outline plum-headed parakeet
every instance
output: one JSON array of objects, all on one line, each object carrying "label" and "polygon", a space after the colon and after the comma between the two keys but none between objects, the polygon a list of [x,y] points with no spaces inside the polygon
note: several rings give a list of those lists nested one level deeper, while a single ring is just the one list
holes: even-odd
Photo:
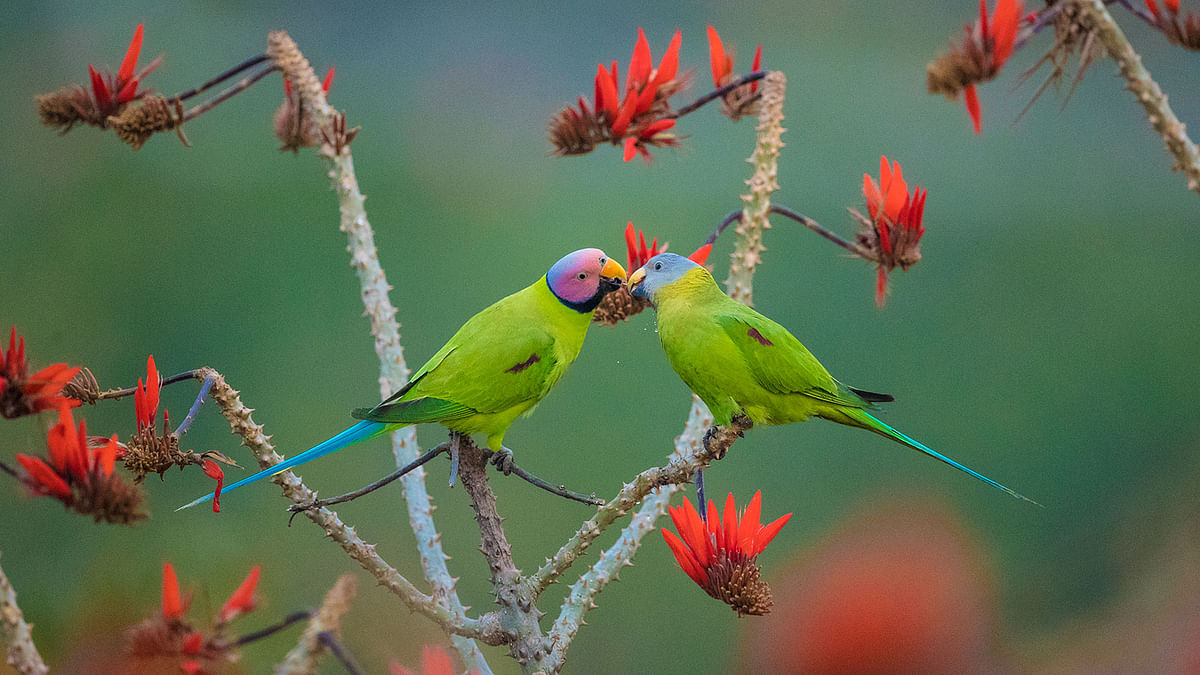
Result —
[{"label": "plum-headed parakeet", "polygon": [[[489,449],[500,452],[506,430],[517,417],[530,412],[560,378],[580,352],[593,312],[602,299],[625,281],[626,271],[600,249],[588,248],[565,255],[533,284],[494,303],[468,320],[433,357],[417,370],[403,388],[373,408],[356,409],[352,415],[363,420],[319,444],[268,469],[227,486],[222,494],[336,451],[354,443],[412,424],[435,422],[461,434],[485,433]],[[180,508],[187,508],[212,499],[211,493]]]},{"label": "plum-headed parakeet", "polygon": [[728,297],[705,268],[677,254],[667,253],[654,256],[628,278],[632,295],[646,299],[656,308],[658,332],[663,349],[676,373],[709,408],[717,425],[728,425],[735,414],[744,413],[756,424],[775,425],[803,421],[812,416],[871,431],[940,460],[1020,499],[1032,500],[935,451],[877,419],[868,412],[873,403],[894,400],[891,396],[850,388],[835,380],[814,356],[786,329],[753,309]]}]

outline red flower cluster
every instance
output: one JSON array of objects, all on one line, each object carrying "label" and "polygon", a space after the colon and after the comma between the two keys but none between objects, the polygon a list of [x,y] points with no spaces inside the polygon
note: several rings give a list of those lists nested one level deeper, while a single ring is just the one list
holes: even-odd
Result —
[{"label": "red flower cluster", "polygon": [[618,62],[613,61],[610,69],[598,63],[594,84],[594,101],[591,107],[583,97],[578,98],[578,110],[568,106],[553,117],[549,129],[549,136],[557,154],[564,156],[588,153],[603,141],[624,146],[624,160],[629,161],[640,153],[648,163],[651,159],[649,147],[677,146],[677,138],[668,132],[675,124],[675,119],[665,117],[671,111],[668,99],[683,86],[677,79],[681,31],[676,32],[657,69],[652,69],[652,55],[643,31],[639,27],[638,36],[627,73],[624,89],[620,86]]},{"label": "red flower cluster", "polygon": [[65,398],[60,395],[62,388],[80,371],[80,367],[70,367],[64,363],[53,364],[29,376],[24,338],[17,336],[15,325],[11,330],[7,351],[0,349],[0,416],[10,419],[64,406],[74,407],[80,405],[80,401]]},{"label": "red flower cluster", "polygon": [[76,123],[81,122],[102,128],[110,126],[109,117],[118,115],[127,104],[146,95],[146,91],[139,91],[140,84],[160,63],[161,59],[157,58],[140,71],[136,71],[143,40],[143,26],[139,24],[127,49],[120,67],[115,75],[105,70],[98,71],[89,63],[90,90],[78,86],[65,88],[55,93],[39,96],[37,100],[40,115],[44,124],[67,131]]},{"label": "red flower cluster", "polygon": [[94,516],[95,520],[127,524],[146,517],[138,511],[142,496],[134,486],[127,483],[114,473],[115,461],[124,454],[115,434],[97,447],[90,447],[84,420],[76,427],[70,409],[64,406],[59,411],[59,423],[48,432],[49,459],[19,453],[16,458],[25,471],[21,481],[35,494],[52,497],[80,513]]},{"label": "red flower cluster", "polygon": [[1155,24],[1166,36],[1170,42],[1193,50],[1200,50],[1200,15],[1189,14],[1180,21],[1180,0],[1163,0],[1168,13],[1163,13],[1155,0],[1145,0],[1147,6],[1153,15]]},{"label": "red flower cluster", "polygon": [[[641,267],[651,258],[660,253],[667,252],[668,244],[664,242],[660,248],[657,243],[657,237],[653,239],[651,244],[647,246],[645,239],[644,231],[638,230],[629,222],[625,231],[625,238],[627,250],[627,259],[628,265],[627,269],[631,272]],[[713,244],[705,244],[687,257],[700,265],[705,264]]]},{"label": "red flower cluster", "polygon": [[678,536],[664,528],[663,536],[683,571],[712,597],[729,605],[740,615],[761,615],[769,612],[772,604],[770,589],[760,578],[761,569],[756,565],[756,558],[774,538],[791,517],[790,512],[765,526],[760,523],[761,505],[761,491],[757,491],[739,520],[732,494],[727,497],[723,518],[710,499],[707,506],[707,517],[703,519],[688,499],[679,507],[669,507],[670,516],[678,532]]},{"label": "red flower cluster", "polygon": [[954,101],[961,91],[976,134],[981,133],[981,110],[975,84],[995,78],[1012,53],[1023,12],[1022,0],[997,0],[995,9],[989,18],[986,0],[980,0],[980,18],[973,24],[965,27],[966,35],[962,42],[927,66],[927,87],[930,93],[940,93]]},{"label": "red flower cluster", "polygon": [[870,219],[852,210],[863,226],[858,235],[858,242],[866,253],[864,257],[878,265],[876,301],[881,308],[885,303],[888,273],[897,266],[905,271],[921,259],[919,243],[925,231],[922,223],[926,194],[918,185],[910,194],[898,161],[889,166],[886,157],[881,157],[880,180],[878,184],[868,173],[863,176],[863,191]]},{"label": "red flower cluster", "polygon": [[191,594],[181,594],[175,570],[169,562],[163,562],[161,612],[146,619],[128,632],[129,653],[138,660],[169,658],[178,660],[180,669],[186,673],[197,675],[209,672],[204,666],[217,662],[236,660],[235,650],[237,643],[226,636],[228,624],[242,615],[254,610],[257,604],[255,592],[261,572],[261,566],[255,566],[222,607],[213,625],[206,631],[199,630],[185,619],[191,602]]},{"label": "red flower cluster", "polygon": [[217,482],[213,504],[213,512],[220,512],[219,500],[224,478],[223,470],[213,458],[229,461],[214,451],[201,454],[181,451],[178,435],[170,429],[169,418],[165,408],[161,434],[156,430],[161,386],[161,379],[152,354],[147,359],[147,373],[144,382],[140,377],[134,391],[135,412],[137,432],[129,441],[125,465],[141,481],[147,474],[156,473],[160,475],[172,466],[200,465],[206,475]]},{"label": "red flower cluster", "polygon": [[[710,55],[710,62],[715,88],[723,87],[734,81],[733,70],[733,58],[727,52],[715,28],[710,25],[707,29]],[[756,112],[758,81],[735,88],[723,97],[722,113],[736,121],[742,116]],[[756,49],[750,72],[759,72],[761,65],[762,47],[760,43]]]}]

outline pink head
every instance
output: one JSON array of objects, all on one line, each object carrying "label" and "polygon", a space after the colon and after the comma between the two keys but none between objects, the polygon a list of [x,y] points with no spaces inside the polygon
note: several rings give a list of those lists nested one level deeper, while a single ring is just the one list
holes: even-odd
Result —
[{"label": "pink head", "polygon": [[546,281],[552,293],[565,305],[582,313],[592,312],[606,294],[619,288],[626,278],[626,271],[614,260],[608,257],[602,250],[595,248],[587,248],[570,253],[555,263],[546,274]]}]

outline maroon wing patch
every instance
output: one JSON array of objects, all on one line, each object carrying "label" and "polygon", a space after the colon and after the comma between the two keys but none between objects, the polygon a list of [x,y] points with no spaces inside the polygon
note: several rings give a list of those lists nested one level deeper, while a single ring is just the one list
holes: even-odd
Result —
[{"label": "maroon wing patch", "polygon": [[542,359],[535,353],[532,353],[528,359],[509,368],[504,372],[518,373],[528,368]]},{"label": "maroon wing patch", "polygon": [[756,328],[751,327],[748,331],[749,336],[764,346],[773,346],[772,342],[761,334]]}]

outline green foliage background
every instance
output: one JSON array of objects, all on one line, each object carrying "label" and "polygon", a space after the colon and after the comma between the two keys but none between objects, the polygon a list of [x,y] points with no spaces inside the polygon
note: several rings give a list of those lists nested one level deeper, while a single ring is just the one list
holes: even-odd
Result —
[{"label": "green foliage background", "polygon": [[[165,93],[180,92],[262,49],[268,29],[286,28],[318,69],[338,67],[331,99],[362,131],[352,149],[412,367],[421,364],[470,314],[538,277],[561,253],[596,245],[623,259],[622,228],[630,220],[682,250],[692,250],[740,200],[754,121],[733,124],[709,108],[680,122],[684,149],[659,151],[650,169],[607,147],[581,159],[549,157],[545,123],[559,107],[587,93],[597,61],[627,60],[640,25],[657,59],[676,27],[684,31],[682,58],[701,94],[709,80],[704,27],[711,22],[740,52],[741,73],[756,42],[789,82],[778,200],[848,234],[847,205],[861,205],[861,174],[877,172],[880,153],[901,161],[908,179],[929,189],[923,263],[895,279],[886,310],[873,306],[873,270],[796,225],[777,221],[756,284],[757,307],[794,330],[834,374],[852,384],[897,395],[885,418],[908,433],[1047,505],[1035,509],[876,437],[821,422],[754,432],[708,476],[713,494],[764,492],[764,517],[796,513],[763,560],[768,571],[820,541],[863,502],[929,496],[959,511],[994,563],[997,610],[1007,650],[1032,654],[1113,605],[1148,557],[1197,513],[1200,310],[1196,201],[1107,60],[1096,65],[1063,112],[1053,91],[1015,124],[1037,81],[1009,91],[1048,44],[1046,35],[1015,56],[1000,81],[982,87],[985,135],[974,137],[963,109],[924,92],[924,65],[975,14],[975,2],[800,3],[777,0],[753,4],[569,3],[535,12],[491,5],[272,3],[125,3],[121,7],[55,2],[9,4],[0,39],[9,92],[0,102],[0,327],[19,326],[36,368],[58,360],[90,366],[105,387],[134,383],[152,352],[164,373],[210,364],[224,373],[285,453],[297,452],[347,425],[349,409],[376,401],[378,369],[327,179],[314,153],[279,154],[270,124],[282,90],[274,77],[187,126],[190,150],[165,133],[137,153],[88,127],[61,137],[38,124],[31,97],[86,78],[87,63],[116,67],[135,24],[146,23],[144,58],[166,53],[148,84]],[[358,568],[302,520],[289,529],[277,489],[265,485],[229,496],[223,513],[173,511],[212,483],[195,469],[146,482],[152,519],[133,528],[94,525],[47,500],[30,500],[7,478],[0,487],[0,552],[45,656],[63,671],[86,672],[130,625],[157,608],[161,562],[173,560],[199,611],[214,611],[253,564],[262,563],[265,606],[240,624],[247,631],[319,600],[338,574]],[[605,496],[668,452],[688,407],[688,394],[661,355],[649,312],[616,329],[594,329],[580,360],[552,396],[507,436],[522,465],[541,476]],[[569,655],[576,672],[722,672],[734,666],[741,635],[755,628],[706,597],[682,574],[655,534],[590,617]],[[378,672],[390,657],[415,664],[421,644],[444,639],[360,573],[361,596],[346,624],[346,642],[366,668]],[[590,512],[514,481],[498,480],[497,489],[520,567],[536,567]],[[437,462],[429,483],[464,603],[489,609],[485,567],[465,494],[445,487],[445,467]],[[1200,121],[1200,62],[1122,12],[1119,17],[1183,120]],[[398,488],[339,510],[403,572],[420,577]],[[301,471],[325,495],[353,488],[390,471],[388,444],[376,440]],[[208,405],[186,442],[252,462]],[[44,447],[44,418],[0,423],[0,459]],[[133,432],[132,401],[83,410],[93,433]],[[245,670],[261,673],[294,643],[295,630],[245,650]],[[165,390],[165,406],[180,420],[196,391],[185,384]],[[733,240],[723,239],[712,258],[722,275]],[[488,651],[498,673],[516,670],[500,649]],[[438,443],[441,428],[421,428],[423,443]]]}]

